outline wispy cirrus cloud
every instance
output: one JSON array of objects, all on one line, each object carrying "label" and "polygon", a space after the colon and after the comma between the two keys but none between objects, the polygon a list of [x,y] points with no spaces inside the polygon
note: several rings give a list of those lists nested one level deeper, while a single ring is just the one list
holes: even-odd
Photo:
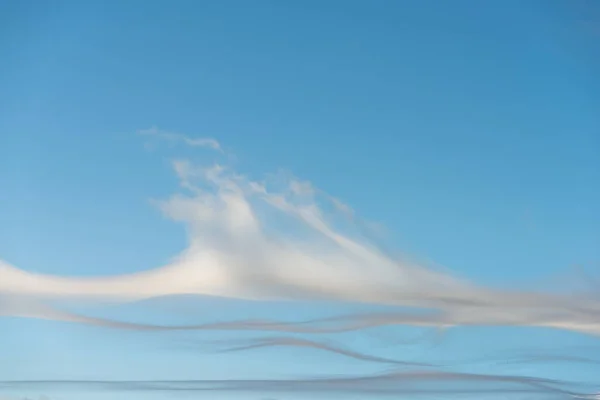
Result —
[{"label": "wispy cirrus cloud", "polygon": [[218,141],[212,138],[208,138],[204,137],[200,138],[194,138],[181,134],[173,132],[161,130],[156,127],[152,127],[147,129],[138,130],[138,134],[142,136],[151,137],[173,142],[180,142],[193,147],[204,147],[222,151],[221,147]]},{"label": "wispy cirrus cloud", "polygon": [[[158,209],[172,220],[184,224],[188,233],[188,247],[168,265],[138,273],[99,278],[73,278],[32,273],[0,261],[0,314],[60,320],[121,329],[142,330],[227,330],[307,334],[344,332],[374,327],[402,325],[444,329],[460,326],[522,326],[551,328],[600,335],[600,299],[586,294],[562,294],[515,290],[494,290],[455,276],[450,272],[396,258],[363,236],[365,226],[354,211],[338,199],[293,176],[271,175],[261,180],[250,179],[225,163],[204,166],[187,159],[175,159],[171,165],[182,190],[156,203]],[[377,304],[395,307],[389,312],[372,312],[303,321],[246,320],[179,326],[133,323],[86,316],[57,309],[52,300],[75,301],[81,299],[127,301],[183,294],[197,294],[253,300],[327,300],[340,302]],[[431,394],[476,395],[495,393],[549,395],[574,398],[584,392],[568,389],[567,383],[544,381],[533,378],[459,374],[444,371],[405,372],[373,377],[321,380],[195,382],[190,383],[132,382],[135,387],[181,390],[189,384],[192,390],[273,390],[339,392],[349,391],[384,394],[421,393]],[[356,360],[426,368],[428,363],[410,362],[366,354],[336,344],[279,336],[274,338],[253,339],[231,349],[238,351],[281,346],[310,348],[339,354]],[[152,128],[138,133],[167,141],[220,150],[220,144],[213,139],[193,139],[186,136]],[[88,384],[116,388],[130,383],[89,382]],[[50,382],[50,385],[78,385],[82,382]],[[561,361],[577,361],[567,355]],[[25,383],[4,382],[15,387]],[[423,387],[415,387],[416,382],[423,382]]]},{"label": "wispy cirrus cloud", "polygon": [[[20,270],[6,263],[0,263],[0,293],[47,298],[90,298],[132,300],[182,294],[199,294],[255,300],[329,300],[413,307],[428,312],[354,316],[351,324],[356,327],[398,324],[439,327],[479,325],[511,325],[548,327],[596,334],[600,333],[600,300],[591,296],[492,290],[455,277],[451,273],[393,258],[352,230],[354,218],[340,202],[293,178],[257,181],[249,179],[224,165],[200,166],[188,160],[174,160],[172,166],[184,190],[157,204],[161,211],[170,218],[185,225],[189,234],[189,246],[168,265],[136,274],[98,278],[70,278],[36,274]],[[336,226],[335,220],[343,222],[344,230]]]}]

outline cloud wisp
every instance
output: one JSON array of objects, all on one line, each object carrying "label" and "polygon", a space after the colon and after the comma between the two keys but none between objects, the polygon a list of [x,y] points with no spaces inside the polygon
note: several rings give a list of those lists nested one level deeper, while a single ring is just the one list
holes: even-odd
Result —
[{"label": "cloud wisp", "polygon": [[308,183],[292,179],[251,180],[221,165],[204,168],[184,160],[175,160],[172,165],[184,191],[156,204],[168,217],[185,224],[189,233],[189,247],[168,265],[136,274],[97,278],[71,278],[36,274],[18,269],[0,260],[0,294],[43,298],[92,298],[116,300],[137,300],[168,295],[197,294],[260,300],[328,300],[410,307],[424,312],[357,316],[352,317],[356,327],[398,324],[440,327],[464,325],[507,325],[548,327],[594,334],[600,334],[600,300],[589,296],[491,290],[455,277],[449,273],[394,259],[360,236],[338,228],[335,221],[347,227],[353,224],[346,205],[322,195]]},{"label": "cloud wisp", "polygon": [[231,345],[220,352],[235,352],[259,349],[263,348],[284,347],[309,348],[320,350],[344,356],[355,360],[409,367],[434,367],[433,364],[418,362],[413,362],[375,356],[358,352],[333,344],[300,338],[280,336],[281,337],[272,337],[251,339],[237,342],[227,341],[216,342],[215,344],[229,344]]},{"label": "cloud wisp", "polygon": [[[185,225],[189,235],[187,248],[167,265],[133,274],[93,278],[75,278],[32,273],[0,261],[0,315],[59,320],[122,329],[143,330],[219,330],[294,333],[338,333],[375,327],[401,325],[445,329],[460,326],[520,326],[550,328],[596,335],[600,335],[600,299],[589,295],[490,289],[457,277],[449,272],[394,258],[364,237],[365,227],[347,205],[307,183],[285,175],[273,175],[263,180],[254,180],[236,172],[226,165],[200,166],[188,160],[173,160],[172,165],[182,191],[155,203],[166,216]],[[463,374],[438,371],[403,371],[372,377],[308,380],[156,382],[28,382],[34,386],[76,386],[81,384],[114,389],[132,387],[142,390],[256,390],[394,394],[408,393],[470,395],[498,393],[521,395],[554,395],[558,398],[584,398],[580,391],[568,389],[566,383],[535,378]],[[302,321],[247,320],[178,326],[134,323],[87,316],[58,309],[53,301],[106,300],[123,302],[187,294],[216,296],[252,300],[320,300],[393,306],[394,311],[360,313]],[[357,360],[420,368],[433,367],[429,364],[383,358],[312,340],[279,336],[272,338],[253,339],[229,350],[238,351],[281,346],[312,348],[339,354]],[[153,128],[139,132],[143,135],[221,151],[219,143],[212,139],[196,139]],[[0,385],[17,386],[25,382],[0,382]],[[586,361],[565,355],[561,361]]]},{"label": "cloud wisp", "polygon": [[159,129],[156,127],[152,127],[147,129],[139,130],[138,134],[142,136],[159,139],[171,142],[180,142],[186,145],[194,147],[204,147],[220,151],[222,150],[218,141],[212,138],[191,138],[185,135],[173,132],[164,131]]}]

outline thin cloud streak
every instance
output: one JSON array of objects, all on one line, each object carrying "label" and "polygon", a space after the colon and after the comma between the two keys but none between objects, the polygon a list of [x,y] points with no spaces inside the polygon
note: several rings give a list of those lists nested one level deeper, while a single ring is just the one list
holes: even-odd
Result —
[{"label": "thin cloud streak", "polygon": [[417,367],[443,368],[479,364],[502,364],[506,365],[513,364],[532,364],[569,363],[595,365],[600,364],[600,360],[594,358],[564,354],[556,354],[549,352],[540,352],[532,354],[523,354],[511,356],[487,356],[474,359],[457,361],[449,363],[421,363],[374,356],[358,352],[328,343],[294,337],[278,336],[234,341],[230,340],[215,341],[208,343],[213,345],[226,344],[233,346],[220,351],[223,352],[234,352],[258,349],[262,348],[281,347],[313,348],[341,355],[358,360],[381,363]]},{"label": "thin cloud streak", "polygon": [[153,127],[137,131],[140,136],[153,137],[172,142],[181,142],[189,146],[196,147],[205,147],[220,151],[222,150],[218,141],[212,138],[191,138],[185,135],[161,130],[156,127]]},{"label": "thin cloud streak", "polygon": [[[405,361],[392,359],[365,354],[351,350],[336,345],[305,339],[289,337],[272,337],[268,338],[261,338],[242,341],[241,345],[230,347],[220,351],[223,352],[237,352],[264,348],[283,347],[311,348],[333,353],[357,360],[371,362],[417,367],[433,367],[433,364]],[[225,341],[220,343],[229,343],[232,341]]]},{"label": "thin cloud streak", "polygon": [[593,398],[595,391],[588,385],[576,385],[556,380],[522,376],[495,375],[430,371],[394,371],[376,375],[353,377],[331,377],[307,379],[223,380],[150,381],[52,380],[0,381],[0,387],[16,389],[25,387],[29,389],[36,388],[48,390],[73,390],[131,391],[194,392],[229,391],[253,392],[298,393],[354,394],[358,393],[372,396],[407,395],[437,396],[444,395],[459,398],[470,398],[481,395],[506,397],[507,395],[518,396],[527,395],[533,398],[553,398],[560,399]]}]

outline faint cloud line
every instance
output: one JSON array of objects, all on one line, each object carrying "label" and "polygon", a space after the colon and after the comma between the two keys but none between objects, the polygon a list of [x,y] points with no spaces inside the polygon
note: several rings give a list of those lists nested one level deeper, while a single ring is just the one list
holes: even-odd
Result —
[{"label": "faint cloud line", "polygon": [[158,138],[172,142],[180,142],[192,147],[199,147],[210,148],[215,150],[222,151],[222,149],[219,142],[212,138],[192,138],[182,134],[168,131],[161,130],[157,127],[154,126],[147,129],[138,130],[137,133],[142,136],[146,136]]}]

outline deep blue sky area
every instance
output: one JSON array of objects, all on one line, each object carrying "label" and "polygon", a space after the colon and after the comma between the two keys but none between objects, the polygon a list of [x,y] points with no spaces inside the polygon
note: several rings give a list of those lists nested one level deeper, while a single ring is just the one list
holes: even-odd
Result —
[{"label": "deep blue sky area", "polygon": [[[63,275],[105,275],[138,271],[163,265],[186,246],[185,228],[163,217],[150,200],[165,198],[177,190],[178,184],[167,162],[172,155],[196,157],[203,150],[183,148],[149,152],[136,131],[153,127],[194,137],[212,137],[234,156],[236,168],[254,178],[283,168],[351,205],[361,217],[386,225],[385,245],[484,285],[505,287],[558,286],[568,281],[589,286],[590,279],[572,272],[574,265],[600,276],[600,2],[576,0],[340,1],[336,0],[272,1],[0,1],[0,258],[25,270]],[[136,375],[155,378],[170,373],[187,377],[200,370],[219,377],[229,370],[147,338],[152,354],[136,349],[127,363],[107,349],[145,346],[132,336],[45,321],[0,320],[0,353],[7,342],[9,365],[0,359],[0,376],[18,379],[100,376],[126,377],[136,365]],[[503,335],[509,344],[596,343],[580,335],[523,331],[512,339],[511,334],[483,335],[477,348],[477,334],[456,335],[449,354],[473,354]],[[297,353],[274,354],[254,362],[244,355],[226,355],[238,373],[276,370]],[[299,369],[308,372],[312,362],[323,362],[339,373],[356,370],[333,357],[321,360],[307,350]],[[95,367],[82,373],[88,359],[93,359]],[[60,367],[51,364],[62,353]],[[33,332],[46,332],[42,341]]]}]

